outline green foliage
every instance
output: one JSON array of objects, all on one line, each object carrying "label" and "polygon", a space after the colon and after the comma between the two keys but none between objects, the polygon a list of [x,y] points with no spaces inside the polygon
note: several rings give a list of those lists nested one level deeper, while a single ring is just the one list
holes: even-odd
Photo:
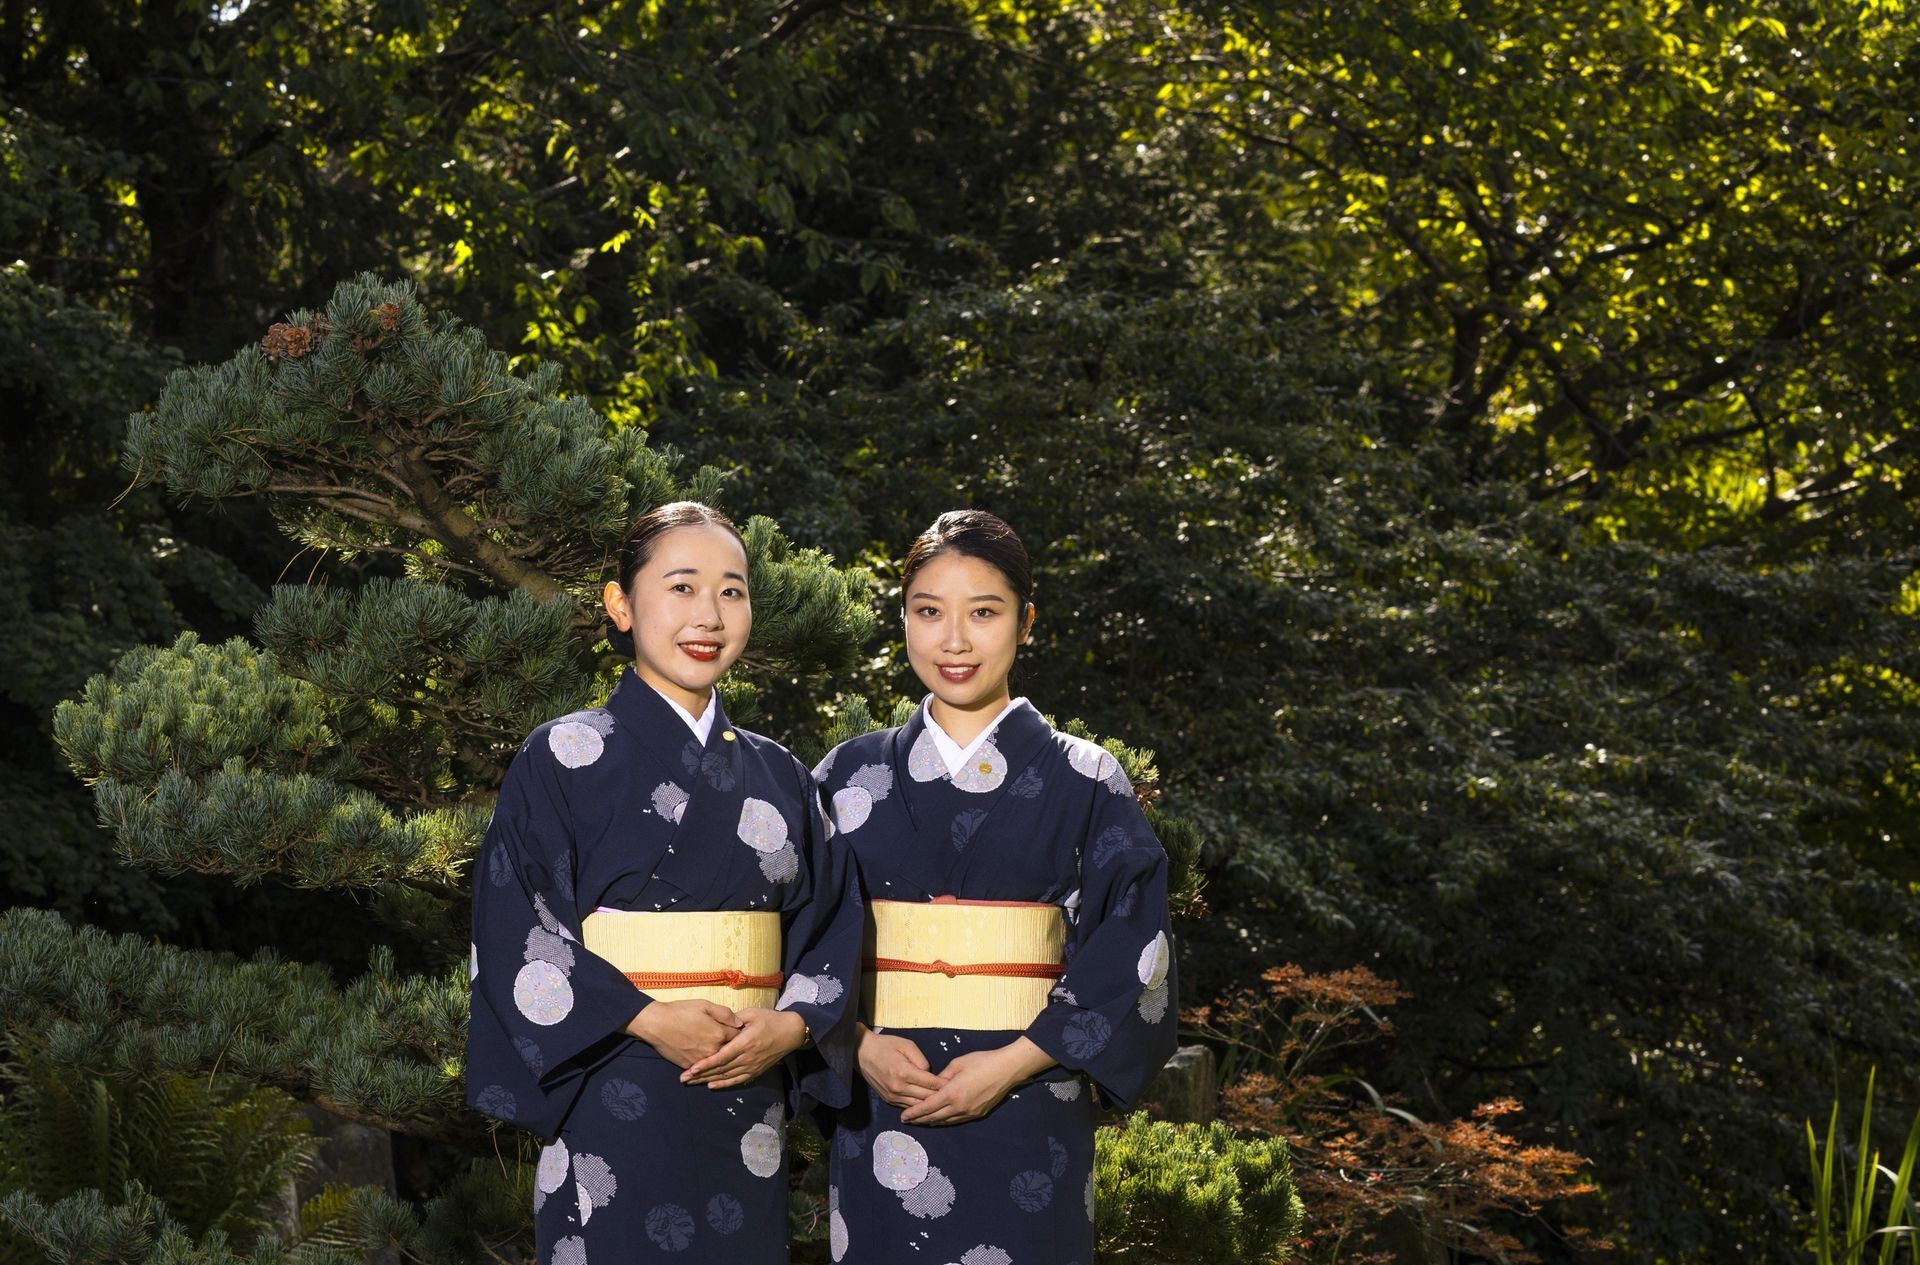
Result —
[{"label": "green foliage", "polygon": [[[281,520],[297,537],[316,547],[400,554],[424,574],[473,574],[550,599],[565,590],[557,575],[586,590],[636,513],[679,495],[671,454],[650,449],[637,430],[607,437],[605,424],[584,399],[559,395],[552,370],[518,377],[477,331],[452,318],[431,318],[407,286],[365,276],[340,286],[323,312],[301,312],[222,365],[179,371],[170,377],[156,412],[130,418],[124,462],[141,480],[161,483],[177,496],[221,497],[281,492]],[[506,534],[539,536],[543,545],[533,562],[497,539]],[[711,496],[714,476],[705,475],[690,490]]]},{"label": "green foliage", "polygon": [[1786,538],[1895,528],[1903,518],[1898,470],[1916,386],[1897,331],[1913,310],[1914,251],[1898,192],[1913,178],[1902,105],[1912,15],[1902,3],[1798,0],[1760,10],[1647,3],[1537,6],[1497,1],[1469,11],[1438,3],[1197,11],[1153,40],[1161,112],[1199,124],[1228,181],[1259,202],[1272,224],[1290,231],[1315,294],[1351,315],[1426,408],[1408,423],[1438,428],[1472,463],[1549,495],[1615,493],[1604,512],[1664,539],[1713,540],[1771,521],[1804,524]]},{"label": "green foliage", "polygon": [[519,1136],[519,1150],[468,1162],[419,1207],[373,1189],[353,1191],[348,1213],[350,1222],[359,1230],[359,1242],[368,1249],[397,1248],[407,1259],[433,1265],[486,1265],[518,1252],[531,1254],[534,1164],[528,1139]]},{"label": "green foliage", "polygon": [[1135,1112],[1119,1127],[1098,1129],[1094,1178],[1097,1232],[1103,1260],[1205,1263],[1220,1261],[1278,1262],[1288,1259],[1303,1226],[1303,1210],[1293,1182],[1285,1144],[1277,1139],[1241,1139],[1223,1124],[1174,1125]]},{"label": "green foliage", "polygon": [[122,1203],[112,1204],[97,1190],[83,1190],[49,1205],[27,1192],[15,1192],[0,1199],[0,1216],[34,1247],[35,1258],[56,1265],[352,1265],[364,1257],[324,1241],[324,1236],[287,1245],[274,1238],[257,1239],[245,1250],[239,1248],[219,1229],[195,1239],[168,1215],[166,1206],[136,1183],[128,1183]]},{"label": "green foliage", "polygon": [[[364,276],[339,286],[323,312],[300,312],[222,365],[181,370],[170,377],[155,412],[131,417],[124,460],[140,481],[161,484],[175,495],[213,498],[268,493],[289,534],[316,548],[400,556],[414,582],[465,580],[530,594],[543,602],[573,598],[572,627],[591,644],[599,629],[590,609],[627,526],[643,512],[670,499],[716,500],[720,475],[706,468],[680,483],[673,451],[650,447],[639,429],[612,430],[584,398],[560,393],[556,368],[518,376],[480,332],[451,317],[430,317],[410,287]],[[838,573],[818,550],[795,550],[771,520],[759,517],[744,527],[759,626],[752,666],[812,673],[849,664],[871,624],[858,575]],[[421,672],[459,631],[459,597],[393,587],[367,594],[370,611],[354,624],[360,640],[341,648],[353,671],[330,662],[337,691],[369,694],[387,660],[368,657],[388,649]],[[471,652],[482,668],[553,687],[558,647],[514,643],[545,631],[528,607],[481,622]],[[338,599],[285,597],[262,635],[319,649],[347,616]],[[517,698],[519,720],[551,695]]]},{"label": "green foliage", "polygon": [[346,1118],[472,1145],[485,1135],[479,1121],[464,1109],[459,1073],[464,1046],[467,994],[465,974],[402,975],[389,952],[377,953],[366,975],[341,990],[324,968],[283,961],[267,950],[247,962],[67,925],[49,912],[14,908],[0,915],[0,1009],[10,1040],[29,1040],[60,1066],[113,1078],[146,1071],[205,1075],[214,1069],[293,1093]]},{"label": "green foliage", "polygon": [[[421,828],[399,820],[368,792],[335,781],[356,762],[324,721],[321,694],[304,682],[281,676],[272,662],[238,640],[218,648],[202,646],[187,632],[170,647],[141,648],[122,657],[111,675],[94,678],[81,699],[62,703],[55,716],[55,734],[79,775],[93,784],[102,824],[114,831],[123,855],[168,874],[192,870],[227,873],[245,883],[278,872],[305,886],[365,886],[431,866]],[[464,840],[466,856],[478,840]]]},{"label": "green foliage", "polygon": [[9,650],[0,670],[1,727],[9,757],[0,770],[0,809],[15,826],[13,845],[0,854],[0,899],[49,906],[117,925],[167,930],[194,922],[200,894],[172,893],[145,875],[115,866],[85,796],[66,773],[48,739],[52,707],[128,647],[177,634],[187,610],[246,611],[260,594],[227,560],[180,538],[180,529],[145,504],[110,504],[123,487],[110,474],[120,415],[154,391],[173,359],[130,335],[122,324],[9,267],[0,270],[0,394],[8,400],[9,422],[0,444],[0,500],[0,634]]},{"label": "green foliage", "polygon": [[339,766],[342,758],[324,725],[317,690],[280,676],[273,664],[237,640],[222,647],[202,647],[190,632],[168,647],[144,647],[121,658],[113,675],[94,678],[81,701],[66,703],[56,713],[57,735],[80,776],[92,782],[105,778],[148,780],[168,770],[194,776],[215,772],[234,759],[255,761],[275,770],[317,767],[324,773]]},{"label": "green foliage", "polygon": [[373,578],[353,591],[318,585],[278,587],[255,621],[255,635],[281,670],[312,685],[342,743],[359,757],[353,779],[392,803],[442,804],[467,792],[461,781],[493,785],[508,753],[534,724],[584,705],[594,685],[578,656],[570,602],[537,600],[520,589],[502,596],[470,597],[452,586]]},{"label": "green foliage", "polygon": [[[286,1186],[313,1156],[308,1123],[291,1097],[235,1078],[144,1072],[109,1079],[72,1069],[35,1047],[14,1042],[18,1056],[3,1069],[9,1089],[0,1111],[0,1215],[13,1231],[0,1236],[0,1255],[10,1262],[87,1255],[86,1239],[106,1258],[139,1236],[139,1226],[162,1215],[177,1234],[250,1246],[272,1232]],[[99,1191],[137,1191],[117,1221],[99,1201]],[[323,1207],[302,1212],[316,1232],[332,1223]]]},{"label": "green foliage", "polygon": [[[1920,1235],[1911,1188],[1916,1162],[1920,1157],[1920,1115],[1916,1115],[1894,1171],[1882,1165],[1872,1129],[1874,1076],[1870,1073],[1861,1111],[1860,1129],[1850,1181],[1838,1131],[1840,1103],[1835,1099],[1822,1146],[1809,1119],[1804,1130],[1812,1182],[1812,1244],[1816,1265],[1860,1265],[1871,1256],[1881,1265],[1891,1265],[1900,1246],[1906,1246],[1908,1261],[1920,1261]],[[1883,1176],[1892,1182],[1883,1209],[1877,1209],[1879,1182]]]}]

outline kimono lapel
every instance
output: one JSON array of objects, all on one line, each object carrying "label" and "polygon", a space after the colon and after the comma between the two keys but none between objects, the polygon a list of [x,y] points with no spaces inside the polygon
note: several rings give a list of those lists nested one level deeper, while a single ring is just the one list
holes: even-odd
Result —
[{"label": "kimono lapel", "polygon": [[[908,825],[907,836],[916,841],[913,845],[894,849],[889,861],[902,878],[919,886],[930,898],[950,891],[949,859],[944,840],[945,829],[939,793],[952,794],[951,784],[916,782],[909,770],[909,756],[926,731],[924,701],[903,726],[888,735],[886,759],[892,773],[892,786]],[[920,841],[921,832],[938,826],[938,840]]]},{"label": "kimono lapel", "polygon": [[1022,703],[1001,719],[990,739],[994,751],[964,774],[995,782],[988,788],[964,793],[957,788],[949,792],[955,801],[963,801],[950,830],[949,891],[966,886],[968,870],[977,865],[997,867],[1007,860],[1004,839],[997,854],[991,842],[996,838],[995,829],[1021,834],[1021,828],[1007,819],[1032,810],[1043,783],[1034,765],[1050,747],[1052,730],[1030,703]]},{"label": "kimono lapel", "polygon": [[[607,700],[606,707],[656,767],[651,776],[665,779],[689,795],[699,770],[700,746],[685,722],[653,687],[644,682],[629,666]],[[716,713],[716,722],[708,737],[718,734],[723,719]],[[670,809],[660,815],[672,818]]]},{"label": "kimono lapel", "polygon": [[909,755],[925,730],[924,701],[912,714],[904,725],[888,734],[886,758],[893,775],[893,784],[910,825],[917,830],[924,808],[915,804],[916,791],[920,789],[909,773]]},{"label": "kimono lapel", "polygon": [[736,859],[727,843],[737,838],[745,789],[743,748],[715,695],[709,704],[716,710],[705,746],[700,745],[682,718],[630,668],[607,703],[617,719],[626,726],[665,779],[651,794],[653,811],[672,823],[670,836],[653,876],[685,894],[714,887],[715,878],[726,873]]},{"label": "kimono lapel", "polygon": [[[1049,747],[1052,730],[1031,704],[1023,703],[1004,716],[977,755],[978,765],[962,771],[969,788],[957,786],[932,747],[923,702],[906,724],[892,736],[889,756],[905,809],[920,844],[898,860],[902,868],[933,897],[957,891],[972,854],[971,843],[1010,795],[1026,806],[1037,796],[1041,783],[1033,764]],[[922,779],[914,777],[915,767],[923,774],[939,768],[940,776]]]}]

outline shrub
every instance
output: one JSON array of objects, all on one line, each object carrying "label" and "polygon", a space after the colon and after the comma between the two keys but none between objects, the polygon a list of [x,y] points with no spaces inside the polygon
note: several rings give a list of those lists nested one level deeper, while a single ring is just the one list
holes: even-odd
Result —
[{"label": "shrub", "polygon": [[[1315,976],[1290,963],[1264,972],[1262,990],[1251,989],[1184,1015],[1201,1033],[1223,1044],[1223,1118],[1236,1129],[1287,1141],[1296,1164],[1296,1179],[1308,1211],[1310,1237],[1300,1243],[1316,1261],[1391,1261],[1409,1233],[1424,1242],[1422,1253],[1466,1252],[1514,1262],[1538,1259],[1519,1238],[1493,1224],[1593,1190],[1581,1177],[1587,1161],[1566,1148],[1528,1144],[1503,1132],[1493,1122],[1522,1110],[1519,1101],[1506,1097],[1480,1105],[1467,1118],[1432,1124],[1375,1090],[1356,1070],[1362,1048],[1385,1040],[1393,1029],[1383,1012],[1407,994],[1362,967]],[[1605,1248],[1579,1229],[1563,1230],[1573,1248]]]},{"label": "shrub", "polygon": [[1113,1262],[1277,1262],[1289,1259],[1303,1220],[1286,1144],[1277,1138],[1243,1138],[1221,1123],[1175,1125],[1134,1112],[1121,1126],[1098,1130],[1095,1175],[1097,1230],[1101,1259]]}]

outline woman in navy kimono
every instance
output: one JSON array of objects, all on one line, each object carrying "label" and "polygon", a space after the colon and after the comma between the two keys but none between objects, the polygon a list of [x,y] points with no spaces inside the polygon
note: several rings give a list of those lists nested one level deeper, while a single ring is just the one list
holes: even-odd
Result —
[{"label": "woman in navy kimono", "polygon": [[[552,1139],[539,1156],[534,1197],[538,1265],[616,1265],[672,1258],[785,1265],[788,1191],[783,1136],[788,1112],[808,1101],[843,1104],[850,1083],[861,908],[851,863],[828,839],[817,792],[805,769],[782,746],[729,724],[713,685],[745,648],[752,622],[744,548],[730,521],[707,507],[683,501],[648,513],[630,531],[604,599],[613,625],[632,635],[635,660],[605,704],[545,723],[528,736],[508,771],[475,869],[471,1007],[467,1069],[468,1101],[480,1111]],[[699,916],[670,925],[778,927],[759,947],[776,974],[753,976],[721,961],[707,974],[627,971],[590,949],[598,927],[653,928],[652,915],[774,911],[778,919]],[[760,1006],[651,997],[641,986],[690,985],[759,990]],[[782,1060],[795,1074],[791,1101]]]},{"label": "woman in navy kimono", "polygon": [[890,970],[930,997],[953,985],[994,988],[993,979],[1043,975],[1021,1027],[990,1030],[949,1022],[920,1027],[860,1028],[858,1062],[864,1081],[838,1119],[833,1139],[830,1230],[833,1260],[853,1265],[911,1261],[968,1265],[1093,1265],[1094,1096],[1124,1109],[1174,1049],[1176,1005],[1168,925],[1166,857],[1115,759],[1094,743],[1054,730],[1025,699],[1010,698],[1009,673],[1034,620],[1028,557],[1010,527],[989,513],[946,513],[914,543],[903,568],[908,659],[930,694],[904,727],[860,736],[834,749],[817,771],[839,834],[857,857],[871,911],[886,914],[888,901],[973,905],[975,957],[1001,954],[983,928],[1011,908],[1065,926],[1058,967],[1035,962],[892,961],[883,942],[865,980],[869,995],[886,988]]}]

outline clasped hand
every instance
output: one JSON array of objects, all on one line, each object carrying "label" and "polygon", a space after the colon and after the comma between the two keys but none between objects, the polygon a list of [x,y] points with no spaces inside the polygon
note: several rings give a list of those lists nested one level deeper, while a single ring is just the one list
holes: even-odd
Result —
[{"label": "clasped hand", "polygon": [[805,1024],[799,1015],[762,1008],[743,1008],[737,1012],[707,1000],[652,1001],[628,1024],[628,1033],[648,1043],[664,1057],[683,1069],[680,1080],[688,1084],[703,1084],[712,1089],[725,1089],[752,1081],[805,1040]]},{"label": "clasped hand", "polygon": [[983,1117],[996,1108],[1018,1084],[1050,1066],[1054,1061],[1024,1036],[999,1048],[958,1055],[937,1074],[932,1073],[924,1053],[912,1041],[862,1028],[858,1053],[861,1072],[884,1101],[902,1109],[901,1123],[932,1126],[963,1123]]},{"label": "clasped hand", "polygon": [[753,1007],[734,1012],[738,1028],[723,1045],[695,1062],[685,1065],[680,1080],[687,1084],[704,1084],[715,1090],[731,1088],[755,1080],[774,1064],[799,1047],[806,1038],[806,1025],[801,1016],[790,1012]]},{"label": "clasped hand", "polygon": [[715,1053],[737,1034],[741,1024],[732,1010],[712,1002],[701,1000],[665,1001],[655,1000],[646,1005],[627,1026],[628,1033],[652,1046],[663,1056],[683,1069]]}]

